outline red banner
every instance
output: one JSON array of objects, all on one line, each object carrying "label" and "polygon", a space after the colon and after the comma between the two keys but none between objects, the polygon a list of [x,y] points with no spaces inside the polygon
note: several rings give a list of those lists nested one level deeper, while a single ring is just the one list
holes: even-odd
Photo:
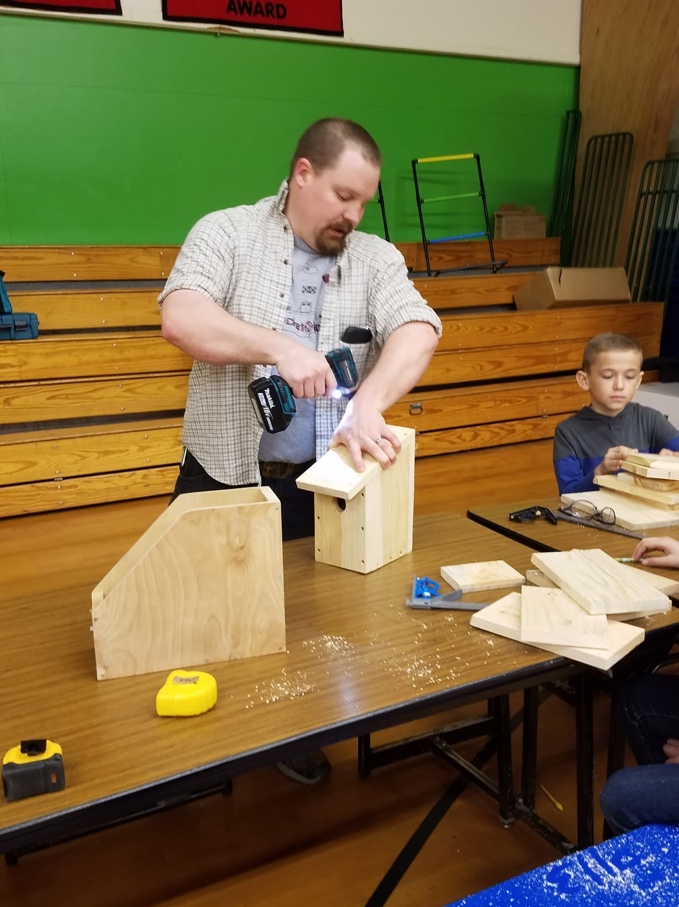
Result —
[{"label": "red banner", "polygon": [[39,10],[72,13],[82,13],[122,15],[120,0],[41,0],[41,2],[12,2],[12,0],[0,3],[0,7],[9,7],[21,9]]},{"label": "red banner", "polygon": [[267,29],[313,33],[337,36],[343,36],[342,0],[282,0],[271,2],[264,0],[163,0],[163,18],[167,21],[205,22],[229,26],[243,26]]}]

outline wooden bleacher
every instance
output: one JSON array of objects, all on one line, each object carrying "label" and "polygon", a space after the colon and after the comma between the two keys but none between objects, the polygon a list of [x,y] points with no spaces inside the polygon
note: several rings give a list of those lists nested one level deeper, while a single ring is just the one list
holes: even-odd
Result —
[{"label": "wooden bleacher", "polygon": [[[174,247],[61,247],[0,247],[0,261],[14,312],[37,312],[40,332],[38,339],[0,342],[0,390],[4,410],[0,438],[0,517],[167,494],[172,490],[181,453],[180,432],[191,359],[162,338],[156,297],[170,271],[178,250]],[[658,354],[662,317],[662,304],[607,304],[554,311],[516,312],[512,295],[535,271],[502,270],[493,275],[471,271],[414,280],[444,322],[444,336],[427,372],[414,391],[388,411],[387,420],[418,430],[416,510],[464,509],[473,502],[464,494],[470,480],[488,481],[488,502],[555,492],[551,468],[551,440],[556,424],[586,402],[573,377],[588,338],[601,331],[614,329],[639,339],[646,356]],[[514,240],[498,246],[497,254],[518,266],[548,265],[558,259],[558,240]],[[488,253],[485,243],[466,243],[436,250],[437,268],[464,267]],[[398,245],[416,273],[420,246]]]},{"label": "wooden bleacher", "polygon": [[0,259],[14,312],[30,311],[38,314],[40,336],[34,340],[0,342],[0,369],[3,419],[0,437],[0,517],[169,493],[173,488],[181,451],[180,436],[190,358],[161,338],[157,297],[177,254],[176,247],[2,247]]}]

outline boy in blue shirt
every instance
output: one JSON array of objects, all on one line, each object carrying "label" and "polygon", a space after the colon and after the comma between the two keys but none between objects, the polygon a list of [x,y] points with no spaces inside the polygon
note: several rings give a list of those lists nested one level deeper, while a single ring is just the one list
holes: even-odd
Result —
[{"label": "boy in blue shirt", "polygon": [[679,431],[657,410],[631,402],[641,382],[643,353],[641,347],[635,340],[617,333],[602,333],[590,340],[584,350],[582,368],[575,374],[579,386],[590,393],[591,403],[557,426],[554,438],[554,467],[560,494],[596,490],[594,476],[618,473],[627,454],[634,453],[679,454]]}]

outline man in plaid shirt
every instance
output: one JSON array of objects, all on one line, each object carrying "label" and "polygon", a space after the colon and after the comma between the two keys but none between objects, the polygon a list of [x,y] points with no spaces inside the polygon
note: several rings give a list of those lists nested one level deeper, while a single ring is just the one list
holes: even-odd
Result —
[{"label": "man in plaid shirt", "polygon": [[[264,483],[280,498],[284,540],[313,534],[313,495],[296,488],[295,479],[330,447],[345,444],[358,471],[364,470],[363,453],[369,453],[387,469],[399,454],[399,439],[386,425],[382,413],[417,383],[435,351],[442,323],[410,282],[403,257],[393,245],[374,235],[356,232],[366,205],[377,193],[382,157],[374,140],[364,128],[349,120],[330,118],[312,123],[299,140],[288,175],[277,194],[256,203],[209,213],[191,229],[160,298],[164,337],[194,358],[183,428],[184,455],[175,490],[177,494]],[[274,435],[264,432],[249,401],[248,384],[275,371],[291,386],[298,410],[287,429]],[[359,385],[351,399],[336,393],[336,381],[324,354],[342,345],[350,346],[359,371]],[[329,765],[307,777],[289,772],[310,784],[327,774]]]}]

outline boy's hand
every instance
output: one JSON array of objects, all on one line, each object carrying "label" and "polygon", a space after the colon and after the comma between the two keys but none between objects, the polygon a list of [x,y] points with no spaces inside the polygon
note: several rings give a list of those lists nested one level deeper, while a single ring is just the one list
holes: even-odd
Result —
[{"label": "boy's hand", "polygon": [[679,452],[664,448],[660,450],[658,456],[664,456],[679,457]]},{"label": "boy's hand", "polygon": [[630,454],[639,452],[638,450],[624,446],[617,446],[608,450],[604,456],[603,461],[595,468],[594,475],[604,475],[617,473],[622,467],[625,458]]}]

